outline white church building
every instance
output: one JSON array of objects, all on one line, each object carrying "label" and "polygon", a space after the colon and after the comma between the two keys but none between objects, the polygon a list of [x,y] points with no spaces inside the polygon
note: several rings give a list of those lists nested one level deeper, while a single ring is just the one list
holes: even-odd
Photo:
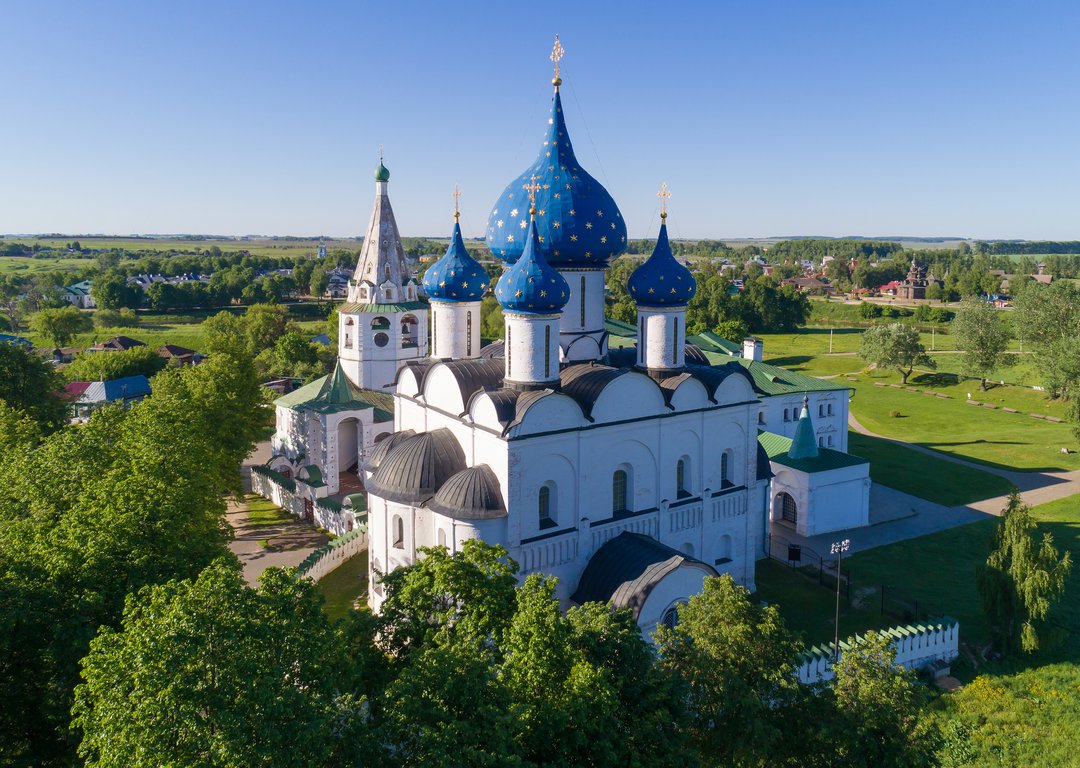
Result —
[{"label": "white church building", "polygon": [[740,348],[710,334],[686,338],[685,311],[696,290],[695,278],[671,255],[665,198],[655,250],[628,280],[638,313],[636,327],[605,320],[605,267],[626,248],[626,225],[612,197],[578,163],[564,122],[557,70],[550,118],[538,159],[504,189],[486,221],[486,245],[508,265],[493,289],[506,318],[504,340],[480,346],[480,300],[489,288],[487,271],[468,254],[456,221],[450,247],[422,278],[429,303],[421,303],[406,266],[387,192],[388,172],[380,163],[372,221],[339,326],[340,359],[334,373],[276,401],[278,422],[270,468],[295,480],[298,491],[319,498],[338,493],[354,468],[367,493],[370,605],[377,612],[385,598],[378,576],[416,561],[421,547],[444,546],[455,552],[467,538],[502,545],[520,566],[520,576],[541,572],[558,577],[558,596],[564,605],[596,600],[630,608],[645,633],[674,618],[676,607],[701,589],[705,577],[725,573],[753,589],[755,561],[764,556],[771,527],[806,535],[867,524],[869,464],[845,453],[849,388],[763,363],[760,341],[750,339]]}]

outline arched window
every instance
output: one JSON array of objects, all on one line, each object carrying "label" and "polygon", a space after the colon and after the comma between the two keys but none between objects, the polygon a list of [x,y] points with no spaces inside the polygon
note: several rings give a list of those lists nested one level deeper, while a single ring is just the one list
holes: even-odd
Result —
[{"label": "arched window", "polygon": [[677,604],[670,607],[665,613],[661,623],[669,629],[673,630],[678,623],[678,606]]},{"label": "arched window", "polygon": [[620,468],[613,473],[612,484],[612,511],[616,513],[628,511],[627,496],[628,498],[628,474],[626,470]]},{"label": "arched window", "polygon": [[795,500],[789,493],[782,492],[779,499],[781,506],[781,516],[784,521],[794,524],[798,523],[798,514]]},{"label": "arched window", "polygon": [[394,515],[392,523],[392,546],[397,549],[404,549],[404,526],[402,517],[398,515]]},{"label": "arched window", "polygon": [[732,561],[733,547],[732,535],[723,535],[720,540],[718,550],[718,557],[716,561],[717,565]]},{"label": "arched window", "polygon": [[557,523],[554,514],[554,507],[552,495],[552,487],[549,483],[541,486],[538,492],[538,521],[540,530],[555,527]]},{"label": "arched window", "polygon": [[758,424],[761,425],[765,425],[766,421],[765,413],[762,411],[758,413]]},{"label": "arched window", "polygon": [[685,457],[678,460],[676,468],[676,492],[678,498],[685,498],[691,496],[688,479],[688,461]]},{"label": "arched window", "polygon": [[437,545],[441,547],[446,547],[446,533],[444,529],[440,528],[437,533]]},{"label": "arched window", "polygon": [[721,455],[721,479],[724,486],[732,485],[730,470],[730,460],[728,451],[724,451]]},{"label": "arched window", "polygon": [[388,318],[381,316],[376,316],[371,322],[371,328],[374,330],[389,330],[391,325]]}]

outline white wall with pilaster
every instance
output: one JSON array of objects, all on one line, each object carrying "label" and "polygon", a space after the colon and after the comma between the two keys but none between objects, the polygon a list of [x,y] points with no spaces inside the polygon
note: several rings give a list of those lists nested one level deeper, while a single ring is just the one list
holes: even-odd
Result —
[{"label": "white wall with pilaster", "polygon": [[607,352],[607,335],[604,324],[605,290],[604,269],[575,270],[559,269],[560,273],[568,283],[570,290],[570,297],[560,317],[560,330],[559,343],[564,361],[583,362],[601,359]]},{"label": "white wall with pilaster", "polygon": [[480,325],[480,315],[481,302],[455,302],[431,301],[431,357],[438,358],[466,359],[477,357],[481,346]]},{"label": "white wall with pilaster", "polygon": [[558,382],[560,373],[559,315],[533,315],[517,314],[506,312],[505,317],[505,377],[507,381],[525,384]]}]

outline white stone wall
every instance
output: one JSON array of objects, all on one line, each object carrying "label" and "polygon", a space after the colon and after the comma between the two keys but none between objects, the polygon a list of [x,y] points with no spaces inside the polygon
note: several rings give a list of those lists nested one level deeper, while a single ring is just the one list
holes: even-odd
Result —
[{"label": "white stone wall", "polygon": [[[958,657],[959,625],[955,620],[948,619],[941,622],[899,626],[879,631],[889,637],[896,652],[895,662],[910,670],[917,670],[936,660],[950,662]],[[830,643],[820,651],[808,655],[798,669],[799,681],[805,684],[831,680],[833,676],[832,651],[835,646]],[[841,642],[840,656],[850,647],[853,637]]]},{"label": "white stone wall", "polygon": [[637,366],[657,370],[683,368],[685,361],[685,319],[686,311],[685,307],[663,308],[638,307],[638,325],[639,339],[637,349]]},{"label": "white stone wall", "polygon": [[[339,360],[347,377],[359,387],[373,390],[392,391],[397,370],[407,361],[426,357],[428,348],[428,309],[419,309],[402,312],[389,312],[384,314],[362,313],[339,313]],[[414,319],[415,323],[408,323],[411,333],[402,333],[406,319]]]},{"label": "white stone wall", "polygon": [[480,323],[481,302],[453,302],[431,301],[431,356],[435,358],[467,359],[477,357],[481,348]]},{"label": "white stone wall", "polygon": [[[807,392],[811,417],[820,446],[843,452],[848,451],[848,419],[850,392],[845,390]],[[764,420],[758,425],[763,430],[793,438],[803,403],[803,393],[762,397]]]},{"label": "white stone wall", "polygon": [[782,516],[781,493],[788,493],[796,502],[797,520],[794,529],[798,534],[807,537],[834,531],[869,525],[869,493],[870,489],[869,464],[860,464],[812,474],[803,472],[776,462],[771,462],[774,475],[771,485],[771,520],[787,525]]},{"label": "white stone wall", "polygon": [[515,314],[507,312],[505,316],[505,367],[507,380],[522,383],[534,383],[557,382],[560,374],[559,315],[533,315]]},{"label": "white stone wall", "polygon": [[607,353],[607,336],[604,325],[604,304],[605,290],[603,269],[585,270],[559,270],[570,287],[570,297],[560,317],[559,326],[559,342],[565,360],[581,362],[601,359]]}]

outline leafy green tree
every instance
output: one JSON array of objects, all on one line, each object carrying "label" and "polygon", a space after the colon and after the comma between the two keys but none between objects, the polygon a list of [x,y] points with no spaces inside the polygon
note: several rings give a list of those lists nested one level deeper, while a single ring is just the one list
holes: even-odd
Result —
[{"label": "leafy green tree", "polygon": [[199,366],[164,371],[155,378],[155,394],[129,411],[115,408],[99,410],[84,427],[57,431],[35,447],[28,444],[5,446],[0,469],[0,628],[0,701],[0,764],[71,764],[74,747],[69,726],[73,692],[78,681],[79,663],[99,626],[118,627],[127,595],[145,585],[195,576],[214,559],[228,555],[224,494],[240,491],[240,462],[251,450],[261,422],[261,393],[250,364],[221,357]]},{"label": "leafy green tree", "polygon": [[977,582],[984,609],[1001,649],[1006,652],[1032,653],[1038,650],[1049,631],[1046,621],[1054,603],[1061,600],[1072,564],[1068,550],[1063,555],[1054,547],[1051,533],[1044,533],[1041,542],[1037,542],[1034,532],[1037,527],[1028,506],[1023,503],[1018,491],[1013,489],[995,534],[994,547],[985,564],[977,569]]},{"label": "leafy green tree", "polygon": [[124,273],[115,270],[111,270],[94,278],[91,285],[91,295],[97,307],[102,309],[115,310],[122,308],[136,308],[141,304],[142,292],[138,287],[128,284]]},{"label": "leafy green tree", "polygon": [[84,352],[77,356],[63,372],[68,381],[106,381],[129,376],[142,375],[151,377],[166,367],[167,360],[150,347],[135,347],[130,349],[112,352]]},{"label": "leafy green tree", "polygon": [[329,286],[329,276],[324,268],[321,266],[313,271],[307,283],[310,295],[317,298],[322,298]]},{"label": "leafy green tree", "polygon": [[870,631],[845,651],[834,668],[833,695],[838,718],[829,733],[833,748],[829,765],[874,768],[928,768],[937,764],[935,754],[941,740],[933,722],[922,713],[922,696],[912,673],[895,662],[895,652],[887,636]]},{"label": "leafy green tree", "polygon": [[92,323],[90,316],[81,312],[73,306],[68,305],[64,307],[43,309],[33,314],[30,321],[31,329],[36,332],[41,334],[57,347],[67,346],[77,334],[90,330]]},{"label": "leafy green tree", "polygon": [[988,376],[1008,361],[1006,353],[1011,334],[1001,321],[999,312],[987,302],[967,299],[962,302],[950,327],[950,331],[955,338],[957,347],[962,353],[962,369],[965,374],[980,377],[980,389],[985,391]]},{"label": "leafy green tree", "polygon": [[933,369],[937,367],[935,361],[929,356],[920,340],[918,331],[914,327],[898,323],[872,326],[862,334],[858,354],[866,362],[882,368],[895,370],[901,375],[904,385],[916,365]]},{"label": "leafy green tree", "polygon": [[362,730],[363,716],[359,701],[339,694],[336,678],[344,660],[337,639],[321,608],[322,598],[314,583],[276,568],[265,572],[256,591],[246,585],[236,562],[221,560],[205,569],[197,578],[148,587],[127,601],[119,630],[104,629],[92,642],[82,666],[83,683],[76,690],[73,725],[83,733],[79,752],[88,766],[113,767],[161,766],[163,759],[173,766],[325,766],[357,751],[352,742]]},{"label": "leafy green tree", "polygon": [[1033,357],[1042,374],[1046,388],[1053,395],[1061,395],[1080,388],[1080,288],[1068,281],[1057,281],[1049,285],[1031,282],[1019,288],[1014,295],[1015,310],[1013,320],[1018,336],[1023,343],[1033,348],[1036,353]]},{"label": "leafy green tree", "polygon": [[423,559],[384,575],[380,579],[386,595],[381,614],[380,636],[397,657],[406,660],[408,655],[447,637],[470,639],[475,646],[489,641],[500,647],[514,612],[517,564],[507,558],[505,549],[469,539],[456,554],[450,555],[444,547],[422,548]]},{"label": "leafy green tree", "polygon": [[122,328],[137,327],[139,323],[139,319],[132,309],[125,308],[118,310],[97,309],[93,314],[93,322],[96,328]]},{"label": "leafy green tree", "polygon": [[785,736],[785,721],[791,717],[791,707],[798,699],[799,685],[795,672],[795,658],[802,645],[787,628],[775,607],[755,604],[748,591],[726,575],[705,580],[704,590],[678,609],[678,624],[672,629],[662,625],[656,636],[661,666],[686,682],[691,720],[690,733],[703,759],[711,766],[745,766],[766,764],[770,756],[780,750]]},{"label": "leafy green tree", "polygon": [[481,300],[481,334],[484,339],[503,339],[505,332],[505,326],[502,308],[495,296],[488,296]]},{"label": "leafy green tree", "polygon": [[32,418],[44,432],[50,432],[60,427],[66,420],[67,406],[61,394],[63,383],[59,375],[45,360],[23,345],[0,343],[0,400]]}]

